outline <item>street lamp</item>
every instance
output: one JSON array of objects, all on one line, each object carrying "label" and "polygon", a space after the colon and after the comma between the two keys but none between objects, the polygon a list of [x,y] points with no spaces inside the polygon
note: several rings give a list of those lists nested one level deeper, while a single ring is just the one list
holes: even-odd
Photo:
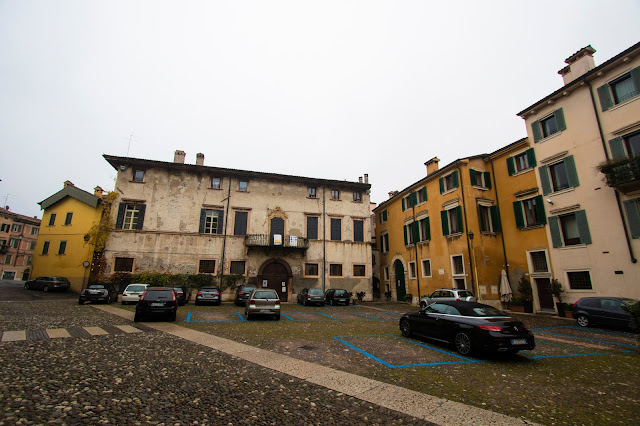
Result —
[{"label": "street lamp", "polygon": [[468,240],[469,238],[472,254],[472,268],[474,287],[475,292],[477,300],[480,300],[479,288],[476,263],[474,247],[473,243],[474,235],[473,231],[469,231],[468,234]]}]

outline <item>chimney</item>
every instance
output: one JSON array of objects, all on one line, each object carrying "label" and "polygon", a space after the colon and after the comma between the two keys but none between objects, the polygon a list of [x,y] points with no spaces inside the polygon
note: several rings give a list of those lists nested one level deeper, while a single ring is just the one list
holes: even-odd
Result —
[{"label": "chimney", "polygon": [[368,174],[364,174],[364,183],[367,184],[369,183],[368,176]]},{"label": "chimney", "polygon": [[74,186],[74,184],[70,181],[68,180],[64,182],[64,188],[66,188],[68,186]]},{"label": "chimney", "polygon": [[424,163],[426,167],[427,175],[428,176],[439,170],[438,162],[440,161],[438,157],[433,157],[433,158]]},{"label": "chimney", "polygon": [[201,166],[205,165],[204,164],[204,154],[202,153],[197,153],[196,156],[196,165]]},{"label": "chimney", "polygon": [[96,186],[94,189],[94,195],[99,198],[102,198],[104,190],[99,186]]},{"label": "chimney", "polygon": [[597,51],[589,45],[583,48],[569,57],[565,61],[568,65],[559,71],[558,72],[563,78],[564,84],[566,85],[595,68],[595,63],[592,55]]},{"label": "chimney", "polygon": [[363,178],[361,177],[357,178],[359,179],[359,183],[362,183],[363,182]]},{"label": "chimney", "polygon": [[396,190],[393,191],[391,191],[387,194],[389,195],[389,199],[392,198],[400,192]]},{"label": "chimney", "polygon": [[174,154],[174,163],[179,163],[184,164],[186,154],[184,151],[180,150],[176,150]]}]

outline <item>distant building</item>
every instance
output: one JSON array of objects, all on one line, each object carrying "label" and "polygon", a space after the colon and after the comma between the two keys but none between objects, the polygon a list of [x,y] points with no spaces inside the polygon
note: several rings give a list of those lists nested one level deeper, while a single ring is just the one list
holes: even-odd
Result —
[{"label": "distant building", "polygon": [[196,164],[185,164],[185,152],[176,150],[173,163],[107,155],[103,156],[117,172],[113,217],[115,225],[104,253],[107,273],[156,272],[178,274],[210,274],[220,279],[227,288],[227,299],[234,283],[245,282],[277,290],[283,300],[290,300],[303,288],[343,288],[354,293],[363,291],[371,298],[372,266],[369,183],[329,180],[204,166],[204,154],[197,154]]},{"label": "distant building", "polygon": [[40,226],[40,220],[36,217],[32,217],[26,216],[9,211],[8,208],[0,208],[0,277],[4,280],[28,280],[32,263],[33,255]]}]

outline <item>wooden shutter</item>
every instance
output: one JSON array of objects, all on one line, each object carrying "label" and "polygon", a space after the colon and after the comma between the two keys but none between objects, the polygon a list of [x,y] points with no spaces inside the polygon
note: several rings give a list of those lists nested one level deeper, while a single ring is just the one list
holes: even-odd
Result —
[{"label": "wooden shutter", "polygon": [[636,91],[636,97],[640,91],[640,67],[636,67],[630,71],[630,75],[632,80],[634,83]]},{"label": "wooden shutter", "polygon": [[331,218],[331,240],[336,241],[341,241],[341,219],[337,218]]},{"label": "wooden shutter", "polygon": [[413,206],[417,205],[417,192],[413,192],[409,194],[409,203],[410,203],[409,207],[415,207]]},{"label": "wooden shutter", "polygon": [[420,237],[419,222],[415,221],[411,224],[411,230],[413,238],[414,243],[416,243],[420,241]]},{"label": "wooden shutter", "polygon": [[408,225],[404,225],[403,228],[404,243],[406,247],[408,244],[407,226]]},{"label": "wooden shutter", "polygon": [[405,208],[405,198],[403,197],[401,201],[402,203],[402,211],[403,211],[407,210]]},{"label": "wooden shutter", "polygon": [[567,174],[568,182],[570,187],[575,187],[579,186],[579,182],[575,165],[575,162],[573,156],[568,156],[564,158],[564,162]]},{"label": "wooden shutter", "polygon": [[200,219],[199,226],[199,233],[203,233],[205,232],[205,228],[206,214],[207,210],[205,209],[201,209]]},{"label": "wooden shutter", "polygon": [[509,176],[510,176],[514,175],[516,171],[515,166],[515,162],[514,157],[509,157],[506,159],[508,172]]},{"label": "wooden shutter", "polygon": [[476,175],[476,171],[473,169],[471,169],[469,170],[470,174],[470,181],[472,186],[476,186],[477,184]]},{"label": "wooden shutter", "polygon": [[535,200],[535,208],[536,216],[538,220],[538,224],[546,224],[547,222],[546,217],[546,213],[544,207],[544,200],[542,196],[539,195],[534,198]]},{"label": "wooden shutter", "polygon": [[307,219],[307,239],[311,239],[316,240],[318,239],[318,217],[314,216],[308,216]]},{"label": "wooden shutter", "polygon": [[449,229],[447,212],[448,211],[445,210],[441,211],[441,220],[442,226],[443,236],[445,236],[449,235]]},{"label": "wooden shutter", "polygon": [[606,111],[613,106],[613,102],[611,96],[608,83],[600,87],[597,90],[598,95],[600,102],[601,108],[603,112]]},{"label": "wooden shutter", "polygon": [[490,212],[492,224],[493,231],[496,232],[500,232],[501,230],[501,225],[499,211],[498,206],[491,206],[490,208]]},{"label": "wooden shutter", "polygon": [[383,218],[386,223],[387,220],[387,212],[386,208],[383,212]]},{"label": "wooden shutter", "polygon": [[430,219],[431,218],[427,217],[426,218],[422,220],[426,221],[425,227],[426,231],[426,240],[431,240],[430,223]]},{"label": "wooden shutter", "polygon": [[439,178],[439,185],[441,195],[443,192],[444,194],[444,178],[440,177],[442,178]]},{"label": "wooden shutter", "polygon": [[141,230],[143,227],[145,214],[146,208],[146,204],[138,204],[139,211],[138,216],[136,228],[137,230]]},{"label": "wooden shutter", "polygon": [[535,149],[531,148],[526,151],[526,153],[528,161],[530,167],[535,167],[537,163],[536,164],[536,159],[534,150]]},{"label": "wooden shutter", "polygon": [[484,174],[485,188],[490,189],[492,188],[491,181],[491,177],[490,172],[484,172]]},{"label": "wooden shutter", "polygon": [[632,238],[640,238],[640,212],[638,206],[638,200],[636,199],[623,201],[624,207],[626,212],[627,218]]},{"label": "wooden shutter", "polygon": [[623,140],[621,137],[617,137],[609,141],[611,155],[614,160],[621,159],[626,157]]},{"label": "wooden shutter", "polygon": [[592,242],[589,229],[585,210],[580,210],[575,212],[580,238],[581,244],[591,244]]},{"label": "wooden shutter", "polygon": [[234,231],[234,235],[246,235],[247,228],[247,224],[248,212],[242,211],[235,211]]},{"label": "wooden shutter", "polygon": [[534,142],[538,142],[542,138],[542,134],[541,130],[540,123],[539,121],[535,121],[531,123],[532,131],[534,138]]},{"label": "wooden shutter", "polygon": [[363,242],[364,240],[364,233],[363,224],[364,224],[363,220],[354,220],[354,241]]},{"label": "wooden shutter", "polygon": [[479,226],[481,232],[488,232],[489,230],[485,228],[484,223],[482,219],[482,210],[483,206],[481,205],[477,205],[477,211]]},{"label": "wooden shutter", "polygon": [[560,131],[566,130],[566,125],[562,108],[558,109],[559,110],[554,111],[554,116],[556,121],[556,125],[559,132]]},{"label": "wooden shutter", "polygon": [[551,188],[551,184],[548,172],[548,166],[543,166],[539,167],[539,174],[542,186],[544,196],[552,192]]},{"label": "wooden shutter", "polygon": [[563,243],[560,231],[559,221],[557,216],[549,216],[549,222],[550,230],[552,238],[552,243],[554,248],[562,247]]},{"label": "wooden shutter", "polygon": [[421,188],[422,198],[425,201],[427,201],[427,191],[426,186],[425,186]]},{"label": "wooden shutter", "polygon": [[459,232],[464,232],[462,210],[461,206],[459,206],[455,208]]},{"label": "wooden shutter", "polygon": [[124,217],[126,205],[126,203],[119,203],[118,212],[116,222],[116,229],[122,229],[123,227]]},{"label": "wooden shutter", "polygon": [[458,173],[459,172],[455,171],[452,174],[452,176],[453,188],[457,188],[459,185],[458,177]]},{"label": "wooden shutter", "polygon": [[513,202],[514,212],[516,224],[517,229],[523,229],[525,228],[525,224],[524,217],[522,209],[522,203],[519,201],[515,201],[517,202]]}]

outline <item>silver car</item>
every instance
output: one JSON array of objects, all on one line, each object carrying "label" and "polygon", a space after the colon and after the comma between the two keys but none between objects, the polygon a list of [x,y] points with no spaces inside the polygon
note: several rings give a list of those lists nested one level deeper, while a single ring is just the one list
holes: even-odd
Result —
[{"label": "silver car", "polygon": [[134,283],[127,286],[122,294],[121,300],[121,304],[125,305],[128,303],[137,304],[141,296],[149,285],[144,283]]},{"label": "silver car", "polygon": [[456,301],[477,302],[476,298],[472,292],[468,290],[462,289],[440,289],[435,291],[430,295],[424,297],[420,299],[420,308],[423,309],[427,306],[435,302],[448,301]]},{"label": "silver car", "polygon": [[280,300],[276,291],[269,289],[255,289],[250,293],[245,306],[245,315],[248,321],[256,316],[270,316],[277,320],[280,320]]}]

